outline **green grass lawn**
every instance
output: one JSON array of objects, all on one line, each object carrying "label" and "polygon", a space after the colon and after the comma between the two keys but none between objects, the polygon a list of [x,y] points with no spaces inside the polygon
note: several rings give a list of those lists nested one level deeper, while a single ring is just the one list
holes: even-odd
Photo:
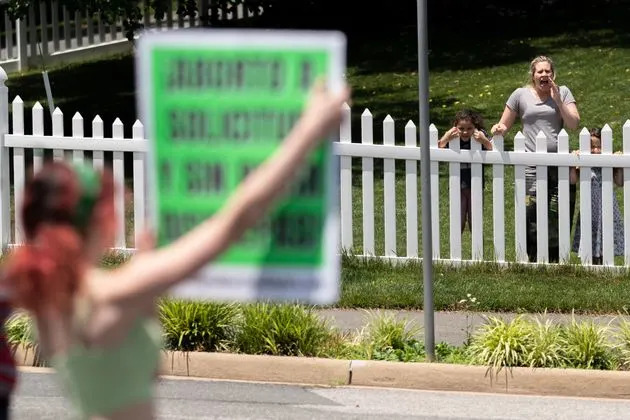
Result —
[{"label": "green grass lawn", "polygon": [[[573,265],[537,267],[518,265],[502,268],[492,264],[480,264],[458,267],[434,264],[434,304],[436,310],[504,311],[523,312],[561,312],[608,313],[625,312],[630,304],[630,278],[627,271],[590,271]],[[423,307],[423,283],[422,264],[417,262],[395,265],[377,260],[365,260],[354,257],[344,257],[342,267],[341,298],[337,306],[349,308],[390,308],[419,309]],[[477,305],[469,305],[458,303],[469,294],[477,299]]]},{"label": "green grass lawn", "polygon": [[[530,59],[539,54],[551,55],[557,65],[557,82],[568,86],[576,97],[582,120],[580,127],[596,127],[608,123],[613,129],[615,151],[622,148],[621,127],[630,116],[630,102],[626,99],[630,80],[630,34],[616,29],[580,30],[547,37],[514,37],[507,39],[477,38],[462,40],[455,33],[452,37],[433,41],[429,57],[430,75],[430,118],[441,133],[448,128],[456,111],[464,107],[474,108],[484,114],[487,129],[499,119],[507,98],[512,91],[525,83]],[[436,273],[436,308],[448,309],[470,292],[481,301],[479,309],[506,310],[548,310],[617,311],[626,305],[629,285],[626,274],[606,274],[589,272],[574,267],[533,269],[511,268],[506,271],[490,265],[481,267],[439,269]],[[375,118],[375,144],[382,141],[381,121],[389,114],[395,119],[397,142],[403,142],[403,127],[409,119],[417,123],[418,105],[415,28],[403,28],[391,36],[373,36],[363,42],[352,42],[348,58],[348,80],[353,90],[353,140],[360,140],[360,114],[369,107]],[[105,121],[105,135],[111,134],[111,124],[118,116],[126,126],[126,135],[131,136],[131,126],[137,117],[136,108],[133,55],[124,55],[49,70],[55,104],[63,110],[68,134],[72,116],[78,111],[89,123],[98,114]],[[420,307],[422,302],[421,277],[418,265],[391,267],[387,265],[376,266],[344,260],[342,306],[379,307]],[[30,128],[30,106],[38,100],[46,107],[42,76],[37,70],[21,75],[10,73],[8,83],[10,100],[19,94],[26,103],[26,133]],[[514,260],[513,196],[511,168],[507,166],[505,185],[505,236],[507,260]],[[397,254],[406,256],[405,237],[403,162],[397,162]],[[362,253],[360,170],[360,159],[354,159],[355,169],[353,191],[355,253]],[[440,192],[441,257],[448,257],[448,203],[446,165],[443,165]],[[488,166],[484,196],[484,256],[492,260],[492,192]],[[383,254],[383,211],[382,172],[375,172],[376,254]],[[470,258],[470,234],[466,232],[463,238],[463,259]],[[520,128],[518,122],[506,137],[506,150],[511,150],[513,137]],[[570,130],[570,147],[577,148],[577,130]],[[88,136],[92,132],[88,123],[85,130]]]}]

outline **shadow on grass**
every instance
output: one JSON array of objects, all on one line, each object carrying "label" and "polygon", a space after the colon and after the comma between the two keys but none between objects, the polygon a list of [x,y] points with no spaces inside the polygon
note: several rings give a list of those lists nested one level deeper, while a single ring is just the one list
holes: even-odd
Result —
[{"label": "shadow on grass", "polygon": [[[131,128],[136,119],[134,68],[134,58],[130,55],[104,57],[100,60],[71,65],[61,68],[49,69],[49,76],[55,106],[60,108],[64,115],[65,135],[71,134],[72,118],[79,111],[84,120],[85,136],[91,136],[92,128],[91,122],[97,114],[104,122],[105,137],[111,136],[111,128],[115,118],[120,118],[125,126],[125,137],[131,137]],[[41,72],[35,71],[19,77],[15,74],[10,74],[7,83],[9,90],[9,101],[13,101],[16,95],[20,96],[25,103],[25,132],[30,135],[32,117],[31,108],[38,100],[44,108],[45,133],[51,133],[51,121]]]}]

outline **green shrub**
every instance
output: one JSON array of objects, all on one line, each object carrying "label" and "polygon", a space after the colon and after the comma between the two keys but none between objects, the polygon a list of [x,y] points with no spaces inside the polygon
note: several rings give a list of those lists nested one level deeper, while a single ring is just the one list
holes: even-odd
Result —
[{"label": "green shrub", "polygon": [[564,328],[554,323],[549,318],[543,322],[538,316],[534,323],[530,323],[531,333],[531,346],[528,350],[526,356],[525,364],[531,367],[542,367],[546,368],[561,367],[565,366],[567,362],[565,352],[567,345]]},{"label": "green shrub", "polygon": [[487,374],[496,376],[505,368],[511,371],[512,367],[527,365],[528,357],[533,341],[533,332],[531,326],[520,314],[509,322],[497,317],[488,317],[485,322],[471,338],[471,343],[467,349],[467,353],[472,363],[488,366]]},{"label": "green shrub", "polygon": [[568,366],[576,368],[589,369],[611,369],[615,368],[615,357],[613,353],[613,347],[607,340],[607,336],[609,332],[609,327],[596,325],[592,320],[579,322],[579,323],[573,318],[571,323],[566,328],[566,356]]},{"label": "green shrub", "polygon": [[40,347],[36,335],[36,328],[31,318],[26,313],[20,312],[16,312],[7,319],[5,323],[5,328],[7,339],[9,346],[14,348],[21,347],[25,350],[24,355],[24,359],[20,363],[25,363],[27,359],[29,351],[33,352],[33,366],[44,367],[50,365],[42,356]]},{"label": "green shrub", "polygon": [[242,323],[236,338],[236,345],[239,351],[249,354],[261,354],[295,356],[320,356],[325,350],[332,337],[333,332],[326,322],[320,318],[311,309],[295,304],[278,304],[259,303],[242,306]]},{"label": "green shrub", "polygon": [[23,313],[19,312],[10,316],[6,321],[5,326],[8,344],[11,346],[21,346],[27,349],[37,349],[38,345],[35,334],[35,329],[32,321],[30,317]]},{"label": "green shrub", "polygon": [[161,300],[159,304],[159,317],[162,325],[165,348],[170,350],[189,351],[226,351],[233,344],[238,322],[239,306],[232,304],[176,300]]},{"label": "green shrub", "polygon": [[625,370],[630,370],[630,322],[627,318],[622,318],[619,323],[618,329],[614,337],[618,340],[619,358],[620,367]]},{"label": "green shrub", "polygon": [[421,329],[410,322],[402,319],[397,319],[394,315],[382,312],[380,313],[372,313],[369,320],[364,328],[360,332],[357,338],[357,342],[362,350],[361,352],[366,359],[412,362],[413,361],[423,361],[426,356],[424,345],[416,339],[420,333]]},{"label": "green shrub", "polygon": [[469,362],[468,357],[466,351],[466,347],[459,347],[451,345],[445,342],[436,343],[435,350],[436,361],[441,363],[460,364],[466,364]]},{"label": "green shrub", "polygon": [[343,333],[337,330],[331,330],[331,332],[328,340],[324,343],[322,351],[320,355],[322,357],[338,359],[360,359],[364,358],[364,353],[361,344],[357,342],[351,333]]}]

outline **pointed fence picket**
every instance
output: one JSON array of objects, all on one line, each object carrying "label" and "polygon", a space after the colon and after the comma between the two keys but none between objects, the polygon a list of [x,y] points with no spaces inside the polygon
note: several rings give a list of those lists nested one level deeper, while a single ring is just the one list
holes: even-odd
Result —
[{"label": "pointed fence picket", "polygon": [[[395,159],[387,158],[384,161],[383,175],[384,187],[384,214],[385,246],[385,256],[392,257],[397,255],[396,244],[396,188]],[[392,146],[395,144],[394,133],[394,120],[388,114],[383,123],[383,144]]]},{"label": "pointed fence picket", "polygon": [[[418,257],[418,205],[417,201],[418,193],[418,170],[417,172],[418,165],[417,160],[407,159],[405,163],[406,174],[405,179],[406,194],[405,198],[406,204],[406,245],[407,257],[412,258]],[[405,127],[405,147],[416,148],[416,127],[410,120]]]},{"label": "pointed fence picket", "polygon": [[[375,256],[374,239],[374,158],[371,157],[363,157],[362,160],[363,216],[363,251],[365,255]],[[373,142],[373,125],[372,114],[366,109],[361,117],[362,144],[370,146]]]},{"label": "pointed fence picket", "polygon": [[[591,195],[591,168],[588,166],[579,166],[580,176],[580,235],[579,254],[583,264],[592,264],[592,241],[591,218],[591,205],[590,201]],[[588,131],[585,127],[579,134],[580,156],[583,157],[591,154],[590,141],[590,135]]]},{"label": "pointed fence picket", "polygon": [[[570,205],[569,166],[560,166],[558,170],[558,233],[559,261],[564,262],[568,262],[570,257],[571,243],[570,238],[571,222],[570,217],[565,216],[571,214]],[[569,154],[569,135],[563,128],[558,136],[558,154]]]},{"label": "pointed fence picket", "polygon": [[[505,173],[503,164],[495,164],[492,168],[493,180],[492,184],[493,198],[493,235],[494,257],[497,262],[505,262],[505,224],[504,175]],[[493,142],[493,152],[500,154],[503,152],[504,144],[503,136],[499,135],[494,137]]]}]

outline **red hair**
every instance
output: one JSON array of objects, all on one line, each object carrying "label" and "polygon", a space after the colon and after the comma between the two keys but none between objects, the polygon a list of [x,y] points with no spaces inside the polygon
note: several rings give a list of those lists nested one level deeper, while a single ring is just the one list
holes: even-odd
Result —
[{"label": "red hair", "polygon": [[40,312],[45,306],[63,310],[71,309],[72,299],[79,287],[85,264],[84,258],[85,241],[88,229],[104,217],[113,217],[113,179],[104,173],[100,178],[100,190],[86,226],[76,226],[77,205],[83,192],[80,182],[75,172],[69,165],[59,162],[47,163],[28,183],[25,189],[23,204],[21,211],[26,243],[13,252],[7,265],[6,277],[13,292],[13,304],[35,313]]}]

